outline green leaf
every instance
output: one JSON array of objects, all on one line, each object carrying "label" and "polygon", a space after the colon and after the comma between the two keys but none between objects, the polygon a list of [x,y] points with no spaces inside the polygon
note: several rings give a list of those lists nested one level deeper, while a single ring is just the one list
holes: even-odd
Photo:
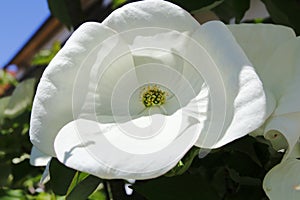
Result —
[{"label": "green leaf", "polygon": [[25,200],[27,199],[25,195],[24,191],[20,190],[6,189],[1,189],[0,187],[0,199],[3,200]]},{"label": "green leaf", "polygon": [[208,181],[201,176],[197,174],[184,174],[184,175],[172,177],[171,178],[163,177],[143,182],[138,182],[133,185],[134,190],[141,194],[150,200],[172,200],[176,199],[193,200],[197,199],[212,200],[218,200],[220,199],[217,194],[215,190],[209,185]]},{"label": "green leaf", "polygon": [[69,28],[78,26],[79,25],[83,22],[83,13],[80,0],[46,0],[48,1],[48,5],[52,15],[56,17],[64,24]]},{"label": "green leaf", "polygon": [[33,79],[28,79],[18,84],[12,94],[8,104],[4,112],[5,117],[12,118],[14,118],[22,113],[28,108],[31,106],[33,98],[35,86],[35,80]]},{"label": "green leaf", "polygon": [[8,84],[16,85],[17,84],[17,80],[16,79],[11,73],[4,70],[0,69],[0,86]]},{"label": "green leaf", "polygon": [[68,189],[67,195],[73,190],[76,185],[90,175],[88,174],[83,172],[77,171],[74,177],[73,178],[71,183]]},{"label": "green leaf", "polygon": [[219,167],[213,175],[213,177],[211,179],[211,184],[212,186],[216,191],[220,197],[222,197],[226,194],[227,190],[227,186],[228,182],[226,179],[226,169],[223,167]]},{"label": "green leaf", "polygon": [[218,4],[219,3],[223,1],[224,0],[202,0],[194,1],[176,0],[172,0],[170,1],[178,5],[186,10],[190,12],[193,11],[199,10],[205,8],[211,8]]},{"label": "green leaf", "polygon": [[235,170],[242,176],[257,177],[261,178],[264,174],[264,169],[259,166],[248,157],[241,153],[237,152],[231,152],[228,154],[224,155],[223,160],[223,161],[229,169],[230,168]]},{"label": "green leaf", "polygon": [[250,136],[246,136],[242,138],[233,142],[226,146],[225,145],[225,149],[231,151],[235,151],[243,153],[250,157],[252,160],[253,161],[260,166],[262,166],[262,165],[259,159],[255,150],[254,145],[257,141],[256,139]]},{"label": "green leaf", "polygon": [[112,3],[112,8],[115,9],[122,5],[126,3],[126,0],[113,0]]},{"label": "green leaf", "polygon": [[[227,196],[223,199],[226,200],[268,200],[264,193],[261,186],[257,187],[258,186],[247,186],[241,185],[243,186],[240,186],[237,192],[231,194],[225,195]],[[283,199],[287,199],[289,198],[285,198]],[[272,198],[271,200],[273,200]],[[281,200],[283,200],[282,198]]]},{"label": "green leaf", "polygon": [[33,65],[48,65],[50,62],[61,48],[61,46],[59,42],[54,42],[51,49],[49,50],[42,50],[35,55],[31,63]]},{"label": "green leaf", "polygon": [[91,200],[107,200],[106,196],[103,190],[98,190],[95,192],[91,195],[90,195],[88,199]]},{"label": "green leaf", "polygon": [[29,164],[29,159],[24,159],[24,160],[16,164],[12,164],[12,168],[13,182],[14,183],[16,184],[17,182],[29,180],[28,178],[31,176],[36,176],[40,174],[39,168],[33,166]]},{"label": "green leaf", "polygon": [[165,174],[166,177],[170,177],[178,175],[182,175],[188,169],[192,163],[193,159],[199,154],[200,149],[196,147],[191,148],[189,151],[178,163],[175,167]]},{"label": "green leaf", "polygon": [[286,1],[280,0],[262,0],[271,16],[272,20],[276,23],[289,26],[293,28],[297,34],[298,36],[300,33],[300,2],[297,0],[290,0]]},{"label": "green leaf", "polygon": [[0,98],[0,125],[4,117],[4,112],[9,102],[10,98],[11,97],[2,97],[4,98]]},{"label": "green leaf", "polygon": [[0,189],[3,186],[7,186],[8,184],[9,176],[11,172],[11,167],[8,163],[4,162],[2,163],[0,163]]},{"label": "green leaf", "polygon": [[218,0],[220,1],[215,1],[215,2],[207,6],[202,7],[199,9],[198,10],[194,10],[190,11],[192,15],[193,14],[198,14],[202,12],[205,13],[208,11],[209,11],[218,6],[222,3],[223,3],[224,0]]},{"label": "green leaf", "polygon": [[86,200],[96,189],[101,182],[102,181],[100,178],[90,175],[87,177],[75,186],[73,190],[66,196],[66,200]]},{"label": "green leaf", "polygon": [[271,143],[263,137],[262,136],[256,137],[254,138],[258,141],[255,143],[254,144],[254,148],[257,153],[256,153],[261,163],[263,164],[263,168],[267,171],[268,171],[281,161],[283,156],[283,153],[277,151],[273,148]]},{"label": "green leaf", "polygon": [[250,0],[225,0],[224,2],[212,10],[220,17],[220,19],[223,21],[227,23],[229,23],[229,22],[231,18],[235,18],[235,22],[238,23],[240,22],[244,15],[247,10],[249,9],[250,5]]},{"label": "green leaf", "polygon": [[52,189],[55,194],[63,196],[64,195],[66,195],[69,187],[76,172],[75,170],[67,167],[61,163],[55,158],[52,158],[50,162],[49,170],[50,174],[50,184]]},{"label": "green leaf", "polygon": [[261,180],[257,178],[244,176],[240,176],[238,172],[233,169],[230,169],[228,168],[229,175],[233,181],[234,181],[242,185],[256,186],[260,186],[262,184]]}]

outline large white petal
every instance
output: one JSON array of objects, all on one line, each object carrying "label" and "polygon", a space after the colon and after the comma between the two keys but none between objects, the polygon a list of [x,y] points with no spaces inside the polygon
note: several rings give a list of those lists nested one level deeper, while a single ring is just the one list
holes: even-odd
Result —
[{"label": "large white petal", "polygon": [[[295,55],[299,52],[295,49],[297,44],[293,46],[292,44],[286,45],[295,39],[295,34],[292,29],[284,26],[268,24],[241,24],[239,25],[228,25],[228,27],[235,37],[237,41],[241,46],[252,63],[260,77],[264,85],[264,88],[266,92],[268,101],[268,115],[273,112],[276,104],[280,107],[282,106],[278,102],[281,95],[285,99],[291,99],[283,95],[288,84],[294,81],[291,77],[291,73],[294,73],[295,63],[295,58],[300,57]],[[290,104],[294,109],[294,104]],[[283,66],[286,68],[283,71]]]},{"label": "large white petal", "polygon": [[266,125],[265,130],[265,137],[271,142],[273,146],[276,150],[284,149],[288,150],[284,156],[284,158],[288,158],[290,154],[299,139],[300,135],[300,113],[298,112],[296,113],[290,113],[273,117],[271,118],[270,119]]},{"label": "large white petal", "polygon": [[170,116],[158,114],[145,117],[138,118],[134,120],[122,123],[103,124],[88,120],[80,119],[71,122],[62,128],[56,138],[55,143],[55,149],[58,159],[66,165],[72,168],[92,174],[102,178],[113,179],[113,178],[134,179],[145,179],[157,177],[165,173],[175,165],[194,144],[198,137],[202,126],[197,119],[187,116],[181,109]]},{"label": "large white petal", "polygon": [[274,113],[275,116],[278,115],[297,112],[300,112],[300,95],[298,91],[300,87],[300,37],[296,37],[287,41],[283,44],[276,50],[268,63],[262,76],[262,80],[268,84],[267,87],[269,87],[276,97],[277,101],[277,107]]},{"label": "large white petal", "polygon": [[[118,45],[118,42],[112,43],[112,47],[107,49],[107,44],[101,47],[103,41],[107,38],[116,34],[112,30],[98,23],[86,23],[77,29],[66,43],[60,52],[54,58],[46,69],[39,83],[33,105],[30,126],[30,137],[32,142],[39,150],[52,156],[55,156],[53,144],[55,138],[60,129],[66,124],[73,120],[74,115],[78,115],[83,105],[86,101],[86,97],[89,91],[89,80],[95,69],[96,61],[106,58],[112,60],[111,56],[107,56],[114,47],[113,45]],[[109,84],[109,76],[107,81]]]},{"label": "large white petal", "polygon": [[[201,87],[204,81],[200,72],[186,59],[186,55],[190,53],[194,54],[194,52],[189,51],[187,47],[190,42],[196,43],[186,34],[176,31],[163,28],[151,27],[146,28],[135,29],[121,33],[121,37],[128,43],[133,56],[137,77],[141,84],[154,83],[161,85],[170,90],[173,94],[169,94],[170,100],[173,96],[178,100],[178,104],[175,110],[185,105],[200,92]],[[206,57],[206,52],[202,48],[198,46],[198,57]],[[201,61],[198,65],[207,62],[205,61]]]},{"label": "large white petal", "polygon": [[31,150],[30,159],[30,164],[34,166],[46,166],[49,162],[51,159],[51,157],[49,155],[45,154],[40,151],[35,147],[33,146]]},{"label": "large white petal", "polygon": [[148,0],[144,1],[141,1],[128,4],[116,10],[109,15],[103,22],[103,24],[119,32],[121,32],[136,28],[155,27],[165,28],[173,30],[182,31],[192,31],[197,28],[198,28],[199,24],[189,13],[176,5],[166,1],[160,0]]},{"label": "large white petal", "polygon": [[[140,104],[132,103],[129,98],[136,89],[140,87],[134,72],[135,69],[132,56],[127,44],[117,34],[105,40],[105,41],[98,46],[93,49],[86,59],[86,62],[95,59],[95,61],[91,70],[91,75],[88,81],[88,90],[87,97],[85,100],[83,109],[75,104],[73,110],[76,109],[76,113],[79,113],[74,118],[81,117],[97,121],[102,121],[102,116],[105,116],[111,119],[108,121],[114,121],[116,117],[128,117],[135,114],[134,112],[140,108]],[[78,96],[81,92],[80,84],[78,87],[75,87],[73,96]],[[132,107],[128,106],[131,104],[135,106]]]},{"label": "large white petal", "polygon": [[300,160],[296,159],[289,159],[277,165],[268,172],[264,179],[263,183],[263,187],[268,197],[273,200],[281,200],[285,199],[292,200],[296,200],[300,199]]},{"label": "large white petal", "polygon": [[[231,33],[223,23],[216,21],[209,22],[201,26],[192,36],[207,52],[207,54],[214,63],[217,69],[223,85],[218,87],[212,82],[207,82],[211,97],[210,99],[211,103],[210,112],[207,114],[213,117],[210,117],[206,132],[202,133],[197,143],[198,146],[208,148],[216,148],[230,142],[247,134],[261,126],[266,118],[266,97],[261,82],[252,65],[236,41]],[[216,90],[219,95],[211,96]],[[213,65],[206,66],[211,70]],[[217,120],[212,116],[218,116]],[[221,95],[225,93],[225,98]]]},{"label": "large white petal", "polygon": [[[181,94],[175,97],[180,99],[175,109],[169,109],[169,114],[180,107],[186,105],[200,91],[203,81],[197,70],[181,57],[183,52],[186,48],[187,36],[201,26],[190,14],[181,8],[169,2],[157,0],[150,0],[148,1],[142,1],[126,5],[112,13],[108,18],[103,21],[104,24],[119,32],[121,37],[129,44],[134,60],[137,76],[139,83],[147,85],[149,82],[163,86],[172,92],[171,97]],[[161,70],[157,70],[159,63],[160,65]],[[174,103],[174,99],[170,100]],[[150,76],[145,78],[148,74]]]},{"label": "large white petal", "polygon": [[227,26],[234,36],[238,43],[242,48],[249,59],[257,71],[260,76],[264,69],[267,65],[267,63],[273,55],[276,49],[278,48],[287,41],[295,37],[294,31],[290,28],[284,26],[268,24],[241,24],[237,25],[227,25]]},{"label": "large white petal", "polygon": [[287,152],[284,157],[287,158],[294,147],[300,135],[299,119],[300,103],[300,96],[298,90],[300,86],[300,59],[299,55],[300,49],[300,38],[296,38],[293,30],[287,27],[276,25],[248,25],[244,24],[240,26],[229,26],[230,29],[236,37],[239,43],[245,51],[247,55],[254,64],[263,82],[265,89],[269,93],[268,97],[274,96],[273,97],[276,101],[277,107],[269,110],[269,112],[273,112],[265,127],[265,137],[270,140],[274,148],[278,150],[286,148]]}]

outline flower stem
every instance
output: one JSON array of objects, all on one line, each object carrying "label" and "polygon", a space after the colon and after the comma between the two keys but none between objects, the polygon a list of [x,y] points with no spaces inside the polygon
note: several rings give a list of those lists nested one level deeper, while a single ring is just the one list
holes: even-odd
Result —
[{"label": "flower stem", "polygon": [[112,193],[110,184],[108,180],[104,180],[103,182],[104,188],[105,193],[108,200],[113,200],[113,194]]}]

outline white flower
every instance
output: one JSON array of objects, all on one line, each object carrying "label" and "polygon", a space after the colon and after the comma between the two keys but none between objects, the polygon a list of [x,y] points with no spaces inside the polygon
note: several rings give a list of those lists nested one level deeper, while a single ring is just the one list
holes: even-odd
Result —
[{"label": "white flower", "polygon": [[76,30],[59,53],[51,62],[41,78],[33,104],[30,131],[31,140],[35,147],[32,156],[32,164],[37,160],[37,151],[56,157],[67,166],[104,178],[145,179],[160,176],[172,168],[193,145],[208,148],[217,148],[245,135],[259,127],[265,119],[265,95],[260,81],[249,61],[225,25],[220,22],[211,22],[200,26],[189,13],[177,6],[166,1],[148,0],[129,4],[115,11],[102,23],[89,22],[84,24]]},{"label": "white flower", "polygon": [[[264,189],[271,200],[281,199],[299,199],[300,195],[299,191],[300,185],[299,175],[300,167],[300,161],[295,158],[300,158],[300,144],[298,143],[300,135],[300,95],[299,91],[300,85],[300,38],[295,36],[294,31],[287,27],[277,25],[263,24],[257,24],[253,25],[245,24],[240,25],[230,25],[229,28],[230,29],[257,71],[263,83],[267,95],[268,109],[268,118],[266,122],[256,134],[261,134],[271,141],[273,147],[277,150],[285,150],[285,154],[281,164],[277,165],[273,169],[269,171],[264,181]],[[287,171],[289,170],[293,171],[293,173]]]}]

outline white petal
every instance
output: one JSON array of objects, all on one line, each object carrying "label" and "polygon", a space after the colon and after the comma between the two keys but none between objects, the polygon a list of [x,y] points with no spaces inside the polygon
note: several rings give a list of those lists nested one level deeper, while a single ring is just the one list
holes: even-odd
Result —
[{"label": "white petal", "polygon": [[127,31],[128,30],[137,28],[154,27],[160,27],[174,30],[183,31],[191,31],[199,26],[198,22],[187,12],[174,4],[170,3],[166,1],[158,0],[148,0],[146,1],[141,1],[128,4],[116,10],[109,15],[103,22],[103,24],[119,32]]},{"label": "white petal", "polygon": [[[212,74],[216,69],[219,76],[215,75],[214,81],[205,81],[209,88],[211,105],[209,114],[210,116],[208,125],[206,127],[206,131],[200,135],[197,145],[206,148],[215,148],[219,147],[245,135],[258,128],[263,123],[266,118],[266,97],[260,80],[251,64],[240,47],[237,43],[229,30],[220,22],[215,21],[206,23],[196,32],[191,36],[206,50],[209,57],[215,64],[215,70],[212,65],[206,65]],[[202,75],[205,79],[210,75]],[[215,84],[220,81],[220,85]]]},{"label": "white petal", "polygon": [[284,200],[282,199],[296,200],[300,199],[300,160],[296,159],[289,159],[285,161],[276,166],[269,171],[265,177],[263,183],[263,187],[268,197],[273,200]]},{"label": "white petal", "polygon": [[295,145],[293,149],[289,155],[288,158],[295,158],[293,159],[297,158],[296,159],[300,158],[300,144],[299,139],[298,141]]},{"label": "white petal", "polygon": [[[194,52],[189,51],[186,47],[190,42],[195,43],[187,34],[172,30],[154,27],[154,28],[145,27],[147,28],[135,29],[122,33],[120,37],[124,38],[128,43],[133,56],[137,77],[140,84],[147,84],[152,83],[160,85],[168,89],[172,93],[168,96],[175,96],[179,104],[175,107],[177,109],[185,105],[200,92],[201,87],[203,83],[203,79],[200,73],[186,58],[186,54],[190,53],[194,54]],[[198,54],[201,58],[206,56],[205,51],[200,46]],[[202,65],[202,62],[197,64]]]},{"label": "white petal", "polygon": [[[91,69],[96,59],[85,60],[96,45],[101,46],[101,44],[105,39],[114,34],[114,32],[108,28],[98,23],[85,23],[75,31],[59,53],[54,58],[46,69],[39,83],[33,105],[30,126],[30,139],[35,146],[42,151],[52,156],[55,156],[53,145],[54,139],[61,128],[67,123],[73,120],[72,105],[76,108],[81,108],[85,100]],[[73,89],[80,92],[74,94]]]},{"label": "white petal", "polygon": [[[300,131],[300,114],[299,112],[297,113],[291,113],[274,117],[272,117],[266,125],[265,130],[265,137],[270,140],[270,141],[275,149],[278,150],[283,149],[287,149],[287,151],[285,155],[285,158],[289,157],[289,155],[297,142],[299,140],[300,134],[299,129]],[[277,131],[279,132],[274,132],[273,130]]]},{"label": "white petal", "polygon": [[[134,69],[135,69],[132,56],[127,44],[117,34],[107,39],[99,46],[94,48],[86,60],[97,58],[96,59],[91,70],[91,76],[88,82],[89,86],[87,96],[85,100],[83,109],[79,106],[73,107],[77,110],[78,116],[91,119],[97,121],[99,116],[110,116],[114,122],[113,116],[130,116],[131,110],[128,110],[130,102],[129,97],[139,86]],[[75,93],[74,96],[79,96],[81,92],[80,88],[76,87],[73,92]],[[137,110],[134,106],[133,110]]]},{"label": "white petal", "polygon": [[45,184],[50,180],[50,173],[49,172],[50,162],[48,162],[45,169],[44,170],[44,171],[40,180],[40,183]]},{"label": "white petal", "polygon": [[260,76],[266,66],[267,63],[273,55],[276,49],[280,47],[285,42],[295,37],[294,31],[290,28],[283,26],[268,24],[241,24],[237,25],[229,25],[227,26],[234,36],[238,43],[243,49],[257,71]]},{"label": "white petal", "polygon": [[[150,81],[154,84],[162,85],[170,90],[174,94],[181,94],[179,101],[180,105],[185,105],[200,91],[203,81],[198,72],[185,60],[181,57],[186,49],[186,43],[190,40],[187,36],[201,26],[188,12],[175,5],[165,1],[151,1],[142,1],[126,5],[112,13],[103,23],[111,28],[120,32],[120,37],[124,39],[129,45],[133,55],[137,76],[141,84],[149,84]],[[190,82],[193,85],[185,85]],[[156,69],[161,67],[161,70]]]},{"label": "white petal", "polygon": [[250,59],[254,64],[262,79],[265,89],[269,93],[268,97],[274,96],[273,97],[276,102],[277,106],[275,110],[268,109],[273,113],[266,126],[264,136],[270,140],[274,148],[278,150],[283,149],[288,150],[284,157],[287,158],[297,142],[300,135],[299,131],[300,125],[299,127],[300,96],[298,90],[300,86],[300,60],[299,56],[300,48],[300,38],[296,38],[292,29],[283,26],[273,25],[242,25],[240,26],[229,26],[230,30],[232,31]]},{"label": "white petal", "polygon": [[[292,29],[284,26],[268,24],[242,24],[238,25],[229,25],[228,27],[235,37],[237,41],[241,46],[252,63],[260,77],[264,85],[264,88],[267,94],[268,104],[267,116],[274,111],[275,106],[274,102],[278,101],[281,95],[285,99],[291,99],[282,95],[285,91],[288,84],[294,81],[290,74],[294,72],[296,66],[295,59],[299,57],[296,53],[300,50],[296,50],[297,46],[297,42],[295,40],[295,34]],[[295,102],[294,104],[290,104],[294,108]],[[291,44],[293,40],[295,44]],[[294,87],[291,84],[290,88]],[[283,65],[285,69],[283,71]],[[277,102],[277,105],[281,106]]]},{"label": "white petal", "polygon": [[134,179],[145,179],[157,177],[165,173],[176,165],[176,164],[193,145],[197,139],[200,131],[201,126],[196,119],[186,116],[182,111],[178,111],[171,116],[167,116],[158,114],[147,117],[143,117],[123,123],[117,124],[103,124],[92,121],[81,119],[71,122],[62,128],[55,141],[55,150],[57,154],[57,158],[66,165],[72,168],[92,174],[102,178],[113,179],[113,178]]},{"label": "white petal", "polygon": [[30,164],[34,166],[46,166],[48,164],[51,159],[51,157],[49,155],[45,154],[40,151],[35,147],[32,147],[30,157]]},{"label": "white petal", "polygon": [[278,115],[296,112],[300,112],[300,95],[298,91],[300,87],[300,37],[297,37],[290,40],[281,45],[274,53],[274,54],[270,59],[263,75],[262,79],[267,85],[277,98],[277,107],[274,113],[275,116]]}]

